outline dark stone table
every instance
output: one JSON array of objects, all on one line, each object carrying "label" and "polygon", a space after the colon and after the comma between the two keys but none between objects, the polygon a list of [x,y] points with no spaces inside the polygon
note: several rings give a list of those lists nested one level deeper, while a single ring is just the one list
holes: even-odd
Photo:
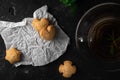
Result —
[{"label": "dark stone table", "polygon": [[[0,0],[0,20],[12,21],[17,22],[22,20],[23,18],[28,17],[32,17],[34,11],[44,5],[47,5],[49,9],[47,10],[52,14],[53,14],[56,19],[57,19],[58,23],[66,34],[71,38],[70,43],[66,52],[60,58],[53,62],[47,65],[38,67],[28,66],[20,66],[16,68],[12,65],[10,65],[5,59],[4,61],[5,51],[5,47],[4,42],[0,36],[0,80],[110,80],[119,80],[120,78],[119,76],[120,72],[119,70],[113,71],[105,70],[110,68],[106,66],[105,66],[98,61],[94,61],[97,60],[90,56],[89,52],[87,51],[87,47],[85,50],[85,46],[82,46],[80,50],[82,51],[78,52],[75,45],[75,32],[77,24],[82,15],[90,8],[95,5],[100,3],[107,2],[116,2],[120,3],[120,1],[118,0],[106,0],[108,1],[102,0],[77,0],[76,5],[77,8],[76,9],[74,13],[72,15],[70,7],[66,7],[66,6],[59,2],[59,0]],[[63,63],[64,60],[70,60],[76,65],[77,69],[77,73],[70,78],[69,79],[63,78],[59,72],[58,73],[58,68],[61,63]],[[120,66],[119,64],[116,64],[116,69],[119,65]]]}]

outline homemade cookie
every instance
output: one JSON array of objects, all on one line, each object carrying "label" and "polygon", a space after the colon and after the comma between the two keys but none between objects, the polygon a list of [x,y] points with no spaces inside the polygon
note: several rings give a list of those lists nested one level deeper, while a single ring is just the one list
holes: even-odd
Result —
[{"label": "homemade cookie", "polygon": [[50,26],[45,27],[42,29],[41,29],[40,33],[39,33],[42,39],[48,40],[52,40],[54,38],[55,34],[55,27],[52,25],[48,25]]},{"label": "homemade cookie", "polygon": [[66,62],[65,60],[63,65],[62,63],[59,67],[59,72],[62,73],[65,78],[69,78],[74,74],[76,73],[76,66],[72,65],[72,62],[67,60]]},{"label": "homemade cookie", "polygon": [[36,31],[40,32],[43,27],[47,27],[49,24],[49,22],[47,18],[37,19],[38,18],[34,19],[33,18],[32,25]]},{"label": "homemade cookie", "polygon": [[12,64],[16,62],[20,61],[20,54],[21,56],[20,50],[19,52],[16,48],[12,48],[8,50],[6,50],[6,54],[5,59],[7,60]]}]

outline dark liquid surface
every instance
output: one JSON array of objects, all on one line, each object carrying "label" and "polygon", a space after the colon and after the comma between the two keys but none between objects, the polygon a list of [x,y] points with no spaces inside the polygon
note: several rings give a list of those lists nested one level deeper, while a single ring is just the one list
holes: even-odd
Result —
[{"label": "dark liquid surface", "polygon": [[115,20],[116,21],[112,20],[114,21],[107,21],[97,25],[96,27],[97,27],[93,33],[94,33],[93,38],[93,40],[91,44],[91,48],[94,54],[95,54],[104,59],[109,60],[118,60],[120,55],[120,22]]}]

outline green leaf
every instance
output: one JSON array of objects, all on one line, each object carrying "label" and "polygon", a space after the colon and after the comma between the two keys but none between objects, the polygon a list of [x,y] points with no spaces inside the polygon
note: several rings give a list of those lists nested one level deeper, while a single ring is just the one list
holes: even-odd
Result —
[{"label": "green leaf", "polygon": [[71,11],[71,15],[74,15],[75,11],[76,11],[77,7],[78,6],[74,5],[70,7]]},{"label": "green leaf", "polygon": [[110,53],[113,57],[114,53],[114,46],[112,46],[114,45],[110,46]]},{"label": "green leaf", "polygon": [[74,5],[77,0],[60,0],[60,2],[61,2],[67,6],[71,6]]},{"label": "green leaf", "polygon": [[75,12],[77,8],[77,5],[76,7],[75,2],[78,0],[60,0],[60,2],[61,2],[65,5],[69,7],[70,7],[71,13],[72,16]]}]

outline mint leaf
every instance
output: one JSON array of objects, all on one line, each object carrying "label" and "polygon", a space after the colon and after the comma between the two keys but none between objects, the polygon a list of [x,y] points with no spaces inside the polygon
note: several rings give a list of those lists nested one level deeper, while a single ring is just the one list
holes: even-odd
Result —
[{"label": "mint leaf", "polygon": [[61,2],[67,6],[71,6],[74,5],[77,0],[60,0],[60,2]]}]

